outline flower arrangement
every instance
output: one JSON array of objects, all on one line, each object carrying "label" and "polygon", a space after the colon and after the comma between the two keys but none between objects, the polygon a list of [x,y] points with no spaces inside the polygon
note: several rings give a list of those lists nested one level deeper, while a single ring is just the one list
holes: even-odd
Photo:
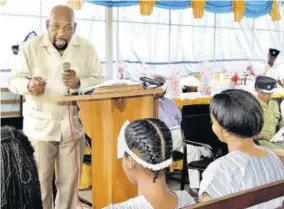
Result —
[{"label": "flower arrangement", "polygon": [[121,63],[123,62],[118,62],[117,65],[118,74],[118,78],[119,80],[123,80],[124,78],[125,66]]},{"label": "flower arrangement", "polygon": [[234,73],[232,77],[231,78],[230,86],[233,88],[235,88],[238,84],[239,80],[239,76],[238,73]]},{"label": "flower arrangement", "polygon": [[197,91],[203,95],[211,95],[211,80],[210,75],[212,75],[212,67],[210,63],[204,62],[201,66],[201,83]]},{"label": "flower arrangement", "polygon": [[181,78],[180,73],[181,72],[172,71],[170,78],[170,82],[171,96],[174,97],[179,97],[182,91],[180,83]]}]

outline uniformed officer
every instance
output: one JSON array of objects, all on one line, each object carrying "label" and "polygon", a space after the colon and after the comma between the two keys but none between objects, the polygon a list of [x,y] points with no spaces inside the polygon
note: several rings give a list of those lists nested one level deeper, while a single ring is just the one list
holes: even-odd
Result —
[{"label": "uniformed officer", "polygon": [[284,127],[284,118],[281,119],[280,109],[278,104],[277,101],[271,100],[271,96],[276,86],[276,80],[270,77],[264,76],[258,76],[257,78],[256,76],[255,86],[257,93],[257,98],[263,110],[264,118],[264,123],[263,128],[261,132],[256,138],[259,139],[260,144],[271,148],[280,149],[284,149],[284,141],[280,142],[270,142],[270,139],[275,135],[277,130],[277,126],[280,125],[280,127]]},{"label": "uniformed officer", "polygon": [[281,65],[276,63],[275,63],[277,58],[280,53],[280,51],[276,49],[269,49],[268,57],[268,61],[266,66],[265,67],[265,71],[264,75],[270,77],[274,78],[280,86],[284,87],[283,84],[284,86],[283,78],[284,80],[283,72],[284,74],[284,69],[281,69]]},{"label": "uniformed officer", "polygon": [[268,60],[264,62],[259,65],[250,66],[249,65],[248,70],[253,76],[263,75],[274,78],[281,87],[284,87],[284,70],[283,66],[276,62],[277,58],[280,53],[280,51],[276,49],[270,48],[268,54]]}]

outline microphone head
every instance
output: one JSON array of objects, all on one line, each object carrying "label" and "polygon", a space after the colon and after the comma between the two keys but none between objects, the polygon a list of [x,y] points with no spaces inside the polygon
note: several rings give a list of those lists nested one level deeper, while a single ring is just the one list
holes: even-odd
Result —
[{"label": "microphone head", "polygon": [[64,62],[63,65],[63,70],[66,72],[70,71],[71,65],[69,62]]}]

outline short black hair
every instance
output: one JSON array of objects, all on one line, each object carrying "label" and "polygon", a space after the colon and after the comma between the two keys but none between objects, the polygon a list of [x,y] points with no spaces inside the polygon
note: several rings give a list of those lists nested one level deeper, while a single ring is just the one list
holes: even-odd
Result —
[{"label": "short black hair", "polygon": [[[152,118],[148,118],[146,119],[136,120],[128,125],[125,131],[125,139],[128,146],[130,150],[135,149],[140,153],[144,161],[151,164],[157,164],[161,163],[166,160],[170,159],[172,156],[172,150],[173,148],[171,132],[164,122],[158,119]],[[153,179],[154,183],[157,178],[158,178],[162,171],[156,171],[150,170],[154,177]]]},{"label": "short black hair", "polygon": [[261,132],[264,122],[263,117],[263,110],[255,96],[248,92],[243,90],[235,89],[229,89],[231,90],[226,90],[214,96],[210,104],[210,110],[211,114],[216,120],[219,124],[222,127],[232,134],[238,136],[242,138],[248,138],[253,137],[257,135]]},{"label": "short black hair", "polygon": [[31,145],[26,136],[20,131],[8,126],[4,126],[6,127],[1,127],[1,152],[0,156],[1,166],[1,209],[9,209],[13,208],[22,209],[28,208],[32,209],[43,209],[41,197],[40,185],[36,163],[33,156],[34,150]]}]

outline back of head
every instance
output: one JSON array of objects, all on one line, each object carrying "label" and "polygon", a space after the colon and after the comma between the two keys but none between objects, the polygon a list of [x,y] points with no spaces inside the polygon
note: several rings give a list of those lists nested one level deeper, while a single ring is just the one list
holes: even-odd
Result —
[{"label": "back of head", "polygon": [[156,76],[154,79],[154,80],[159,81],[163,83],[167,82],[166,81],[166,79],[164,77],[160,76]]},{"label": "back of head", "polygon": [[[148,119],[143,119],[134,121],[128,125],[125,131],[125,137],[126,143],[130,150],[137,150],[142,159],[146,162],[152,164],[158,164],[164,162],[172,157],[172,149],[173,149],[171,133],[169,129],[164,122],[158,119],[150,118]],[[151,171],[154,176],[154,181],[158,178],[161,173],[161,169],[160,171]]]},{"label": "back of head", "polygon": [[268,58],[268,63],[272,66],[280,53],[280,51],[276,49],[271,48],[269,49]]},{"label": "back of head", "polygon": [[1,209],[13,209],[11,208],[20,209],[42,209],[42,203],[40,190],[40,186],[36,164],[33,155],[34,151],[27,137],[22,133],[18,131],[13,128],[7,126],[5,127],[1,127],[1,154],[0,158],[1,164]]},{"label": "back of head", "polygon": [[255,96],[248,92],[243,90],[233,89],[229,89],[231,90],[226,90],[214,96],[210,104],[210,110],[211,114],[218,123],[222,127],[232,134],[238,136],[242,138],[249,138],[253,137],[257,135],[261,132],[263,125],[263,112],[261,107]]}]

